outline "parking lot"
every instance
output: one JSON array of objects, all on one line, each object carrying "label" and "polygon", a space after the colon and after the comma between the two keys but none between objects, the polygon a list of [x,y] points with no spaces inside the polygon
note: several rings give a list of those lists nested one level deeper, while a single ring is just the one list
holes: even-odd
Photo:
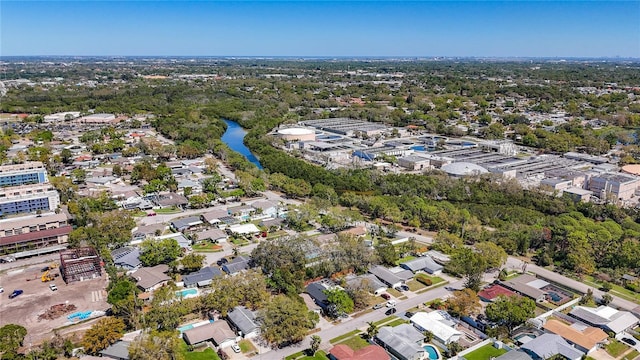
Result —
[{"label": "parking lot", "polygon": [[[67,318],[68,313],[51,320],[39,320],[38,316],[46,312],[51,306],[59,304],[76,305],[74,312],[105,311],[109,306],[106,302],[106,294],[104,290],[108,281],[106,274],[99,278],[80,282],[75,282],[67,285],[59,275],[51,282],[41,282],[42,270],[47,264],[33,266],[23,269],[9,270],[0,276],[0,286],[5,290],[0,296],[0,326],[12,323],[24,326],[28,330],[27,341],[35,344],[51,336],[53,330],[72,323]],[[16,289],[23,290],[22,294],[12,299],[8,296]],[[58,290],[53,292],[48,285],[55,284]],[[59,274],[59,269],[53,269],[50,274]],[[66,333],[72,331],[74,327],[64,329]]]}]

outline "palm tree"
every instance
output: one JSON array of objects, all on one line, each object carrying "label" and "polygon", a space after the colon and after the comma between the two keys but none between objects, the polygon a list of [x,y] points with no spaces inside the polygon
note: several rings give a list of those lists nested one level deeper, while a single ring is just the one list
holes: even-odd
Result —
[{"label": "palm tree", "polygon": [[369,340],[373,338],[377,335],[378,331],[378,329],[377,325],[373,322],[368,322],[369,328],[368,326],[366,334]]}]

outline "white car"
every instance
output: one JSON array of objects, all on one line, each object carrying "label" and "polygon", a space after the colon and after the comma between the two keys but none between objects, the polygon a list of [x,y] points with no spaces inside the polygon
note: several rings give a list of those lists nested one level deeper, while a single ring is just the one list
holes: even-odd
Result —
[{"label": "white car", "polygon": [[0,293],[3,293],[4,292],[4,288],[2,287],[0,287]]},{"label": "white car", "polygon": [[51,291],[55,291],[59,289],[57,287],[56,285],[52,283],[53,284],[49,284],[49,287]]},{"label": "white car", "polygon": [[386,305],[386,306],[392,308],[390,307],[395,307],[397,303],[396,300],[389,300]]},{"label": "white car", "polygon": [[236,353],[240,353],[241,349],[240,348],[237,344],[233,344],[231,347],[232,350]]}]

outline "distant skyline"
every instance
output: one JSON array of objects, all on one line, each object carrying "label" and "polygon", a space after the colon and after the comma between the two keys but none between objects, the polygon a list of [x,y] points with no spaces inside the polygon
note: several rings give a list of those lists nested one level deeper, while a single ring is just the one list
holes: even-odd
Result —
[{"label": "distant skyline", "polygon": [[416,1],[412,2],[396,1],[149,1],[14,1],[1,0],[0,5],[0,56],[73,55],[80,56],[204,56],[401,57],[459,56],[468,57],[640,57],[640,1]]}]

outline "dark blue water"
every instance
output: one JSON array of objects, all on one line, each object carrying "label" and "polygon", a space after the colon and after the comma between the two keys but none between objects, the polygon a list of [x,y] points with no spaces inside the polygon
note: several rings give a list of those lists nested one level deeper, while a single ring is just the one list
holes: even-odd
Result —
[{"label": "dark blue water", "polygon": [[264,169],[254,154],[244,145],[243,140],[246,134],[246,132],[237,122],[225,119],[222,120],[227,124],[227,128],[221,139],[223,142],[233,150],[245,156],[249,161],[255,165],[260,169]]}]

